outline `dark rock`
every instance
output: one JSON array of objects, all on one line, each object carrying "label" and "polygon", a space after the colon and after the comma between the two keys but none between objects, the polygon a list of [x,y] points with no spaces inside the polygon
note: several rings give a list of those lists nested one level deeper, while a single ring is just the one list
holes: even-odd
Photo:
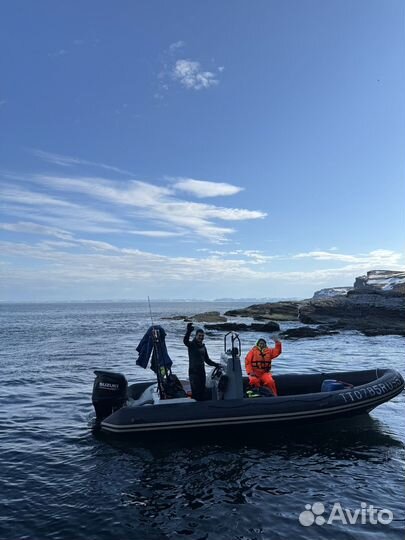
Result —
[{"label": "dark rock", "polygon": [[236,323],[226,322],[228,323],[211,324],[207,324],[203,326],[208,330],[216,330],[229,332],[230,331],[240,332],[241,331],[253,331],[265,333],[270,333],[279,331],[280,327],[277,323],[273,322],[269,322],[264,324],[253,323],[249,325],[244,323]]},{"label": "dark rock", "polygon": [[211,312],[206,312],[198,314],[192,316],[188,315],[178,315],[166,317],[162,317],[162,320],[182,320],[186,322],[210,322],[214,323],[219,322],[226,322],[227,318],[223,316],[217,311],[209,311]]},{"label": "dark rock", "polygon": [[326,335],[331,335],[338,334],[338,331],[331,330],[327,328],[314,328],[307,326],[303,326],[301,327],[288,329],[281,333],[280,334],[280,338],[285,339],[309,338],[325,336]]},{"label": "dark rock", "polygon": [[273,321],[269,321],[264,324],[253,323],[250,325],[250,329],[255,331],[266,332],[271,332],[269,333],[275,332],[280,330],[280,328],[279,324]]},{"label": "dark rock", "polygon": [[391,328],[377,328],[379,329],[373,328],[364,328],[362,331],[363,334],[370,337],[377,336],[392,335],[405,336],[404,332],[400,333],[399,329],[397,332]]},{"label": "dark rock", "polygon": [[219,322],[223,322],[227,321],[227,318],[219,314],[221,313],[217,311],[209,311],[211,312],[206,312],[199,314],[193,315],[190,319],[194,322],[210,322],[214,323]]},{"label": "dark rock", "polygon": [[358,330],[367,335],[405,335],[405,272],[373,271],[356,279],[354,287],[344,296],[315,297],[303,303],[299,309],[299,320],[306,324],[328,324],[340,329]]},{"label": "dark rock", "polygon": [[204,325],[205,329],[210,330],[230,331],[246,331],[250,330],[250,326],[246,324],[242,323],[232,323],[226,322],[228,323],[208,324]]},{"label": "dark rock", "polygon": [[256,320],[272,320],[289,321],[293,320],[296,321],[298,316],[298,308],[301,302],[287,301],[280,302],[274,302],[252,305],[246,308],[231,310],[226,312],[225,315],[231,317],[250,317]]}]

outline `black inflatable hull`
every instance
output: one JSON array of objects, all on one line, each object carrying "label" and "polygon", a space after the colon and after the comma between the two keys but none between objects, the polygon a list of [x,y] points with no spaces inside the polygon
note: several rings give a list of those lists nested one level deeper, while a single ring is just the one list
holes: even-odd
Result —
[{"label": "black inflatable hull", "polygon": [[[278,398],[248,398],[236,400],[192,402],[135,407],[123,407],[103,420],[100,425],[102,432],[111,434],[130,435],[164,432],[218,430],[229,428],[245,430],[247,426],[293,426],[299,424],[333,420],[367,413],[376,407],[398,395],[404,389],[404,380],[397,371],[390,369],[376,369],[366,371],[313,374],[292,374],[275,376],[279,394]],[[328,392],[319,392],[324,379],[336,379],[350,383],[354,387]],[[151,383],[139,383],[129,388],[136,398]]]}]

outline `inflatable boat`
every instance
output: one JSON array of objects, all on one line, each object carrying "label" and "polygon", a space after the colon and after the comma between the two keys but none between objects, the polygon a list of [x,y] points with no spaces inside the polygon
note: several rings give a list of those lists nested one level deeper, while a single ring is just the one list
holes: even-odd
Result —
[{"label": "inflatable boat", "polygon": [[237,335],[231,334],[232,347],[227,349],[225,336],[225,350],[221,357],[221,368],[213,370],[208,379],[209,383],[204,401],[195,401],[185,390],[184,385],[170,373],[158,369],[157,383],[145,382],[128,385],[124,374],[97,370],[93,390],[93,403],[96,412],[98,429],[103,433],[123,435],[140,435],[148,433],[216,430],[218,432],[228,428],[239,428],[244,429],[248,426],[293,426],[299,424],[333,420],[368,413],[376,407],[398,395],[404,389],[404,380],[399,372],[388,368],[378,368],[360,371],[274,375],[279,396],[263,395],[249,390],[248,379],[242,376],[240,357],[240,342]]}]

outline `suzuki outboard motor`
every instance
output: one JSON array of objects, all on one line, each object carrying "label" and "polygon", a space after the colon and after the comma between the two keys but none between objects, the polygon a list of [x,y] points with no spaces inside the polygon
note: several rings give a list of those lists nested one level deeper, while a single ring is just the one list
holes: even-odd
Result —
[{"label": "suzuki outboard motor", "polygon": [[98,421],[102,420],[123,406],[127,399],[127,391],[128,385],[125,376],[119,373],[96,370],[94,372],[96,376],[94,383],[92,396],[92,400]]}]

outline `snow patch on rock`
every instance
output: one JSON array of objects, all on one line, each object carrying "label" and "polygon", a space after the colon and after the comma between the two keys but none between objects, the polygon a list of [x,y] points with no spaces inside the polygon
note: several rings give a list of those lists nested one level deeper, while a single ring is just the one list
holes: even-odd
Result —
[{"label": "snow patch on rock", "polygon": [[335,287],[333,288],[326,288],[315,292],[313,296],[313,299],[318,299],[329,298],[339,296],[345,296],[347,293],[352,287]]},{"label": "snow patch on rock", "polygon": [[397,288],[402,285],[405,285],[405,272],[401,272],[384,270],[375,270],[368,272],[366,276],[361,276],[356,279],[355,288],[360,287],[371,287],[385,291],[390,291]]}]

